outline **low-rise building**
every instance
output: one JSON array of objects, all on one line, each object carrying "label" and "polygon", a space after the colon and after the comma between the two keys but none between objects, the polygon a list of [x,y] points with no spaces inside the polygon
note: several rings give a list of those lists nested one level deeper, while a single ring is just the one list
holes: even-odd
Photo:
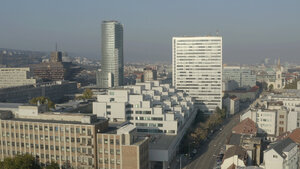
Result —
[{"label": "low-rise building", "polygon": [[239,146],[232,146],[226,151],[224,155],[223,160],[221,167],[221,169],[229,169],[241,167],[246,167],[247,155],[247,151]]},{"label": "low-rise building", "polygon": [[265,169],[297,169],[298,167],[298,147],[296,143],[292,140],[290,138],[286,138],[286,139],[278,141],[270,145],[268,149],[264,151],[264,165]]},{"label": "low-rise building", "polygon": [[224,102],[224,107],[226,107],[226,110],[228,115],[234,115],[234,114],[239,112],[239,99],[235,96],[229,96],[231,97],[225,98],[223,104]]},{"label": "low-rise building", "polygon": [[184,126],[188,119],[195,116],[192,100],[187,94],[181,91],[177,91],[166,84],[162,85],[157,82],[138,83],[133,86],[126,86],[123,88],[109,89],[105,94],[97,96],[97,101],[93,103],[93,114],[95,114],[99,117],[105,117],[112,121],[124,121],[128,120],[136,126],[138,132],[148,134],[163,133],[176,135],[180,129]]},{"label": "low-rise building", "polygon": [[196,115],[191,97],[186,94],[185,92],[176,90],[168,84],[161,84],[157,81],[152,82],[138,83],[135,85],[116,88],[108,89],[106,93],[97,96],[97,101],[93,103],[93,114],[95,114],[99,117],[106,117],[112,122],[128,121],[129,122],[136,126],[138,135],[150,136],[149,147],[149,159],[152,164],[160,163],[163,167],[165,169],[167,168],[175,157],[179,149],[180,142],[193,121]]},{"label": "low-rise building", "polygon": [[267,139],[271,139],[271,140],[275,139],[277,127],[277,110],[259,109],[249,109],[248,111],[241,115],[240,119],[243,120],[247,118],[249,118],[255,122],[257,124],[258,128],[258,133],[263,134],[267,134]]}]

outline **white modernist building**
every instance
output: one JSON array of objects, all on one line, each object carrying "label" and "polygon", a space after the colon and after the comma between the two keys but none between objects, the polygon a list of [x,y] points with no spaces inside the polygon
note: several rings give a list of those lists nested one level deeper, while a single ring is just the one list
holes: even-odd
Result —
[{"label": "white modernist building", "polygon": [[215,36],[213,37],[173,37],[172,42],[172,48],[173,85],[176,89],[185,91],[193,98],[195,99],[195,105],[199,108],[206,113],[210,113],[214,111],[216,107],[222,107],[222,37]]},{"label": "white modernist building", "polygon": [[0,88],[14,87],[18,86],[29,85],[35,85],[36,83],[36,79],[33,79],[31,76],[29,67],[24,67],[26,68],[0,68]]},{"label": "white modernist building", "polygon": [[188,119],[194,114],[192,98],[182,91],[178,91],[166,84],[161,84],[157,81],[153,82],[139,83],[133,86],[125,86],[122,88],[109,89],[107,93],[97,96],[97,101],[93,103],[93,114],[97,114],[98,117],[104,117],[109,118],[110,121],[129,121],[135,125],[139,133],[153,134],[156,133],[177,134],[179,130],[183,127]]},{"label": "white modernist building", "polygon": [[277,118],[277,110],[271,110],[253,109],[248,110],[248,111],[241,115],[240,119],[241,121],[247,118],[249,118],[255,122],[258,126],[258,133],[265,133],[269,135],[274,137],[276,136]]},{"label": "white modernist building", "polygon": [[139,135],[152,135],[149,144],[149,159],[151,162],[162,162],[163,169],[167,169],[178,152],[180,142],[196,115],[193,105],[192,98],[182,91],[175,90],[174,88],[171,88],[169,84],[161,84],[157,81],[151,81],[153,82],[138,83],[135,85],[118,88],[109,89],[106,93],[97,96],[97,101],[93,103],[93,114],[97,114],[98,117],[104,117],[109,118],[110,121],[128,121],[136,126]]}]

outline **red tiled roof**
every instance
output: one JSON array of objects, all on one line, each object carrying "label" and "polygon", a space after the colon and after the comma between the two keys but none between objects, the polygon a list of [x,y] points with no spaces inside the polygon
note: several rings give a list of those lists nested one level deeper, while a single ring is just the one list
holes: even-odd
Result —
[{"label": "red tiled roof", "polygon": [[278,140],[282,140],[289,137],[291,139],[298,144],[300,144],[300,128],[296,128],[298,129],[294,129],[291,133],[290,131],[284,133],[277,137]]},{"label": "red tiled roof", "polygon": [[233,126],[232,133],[241,134],[252,134],[256,135],[257,131],[257,128],[255,122],[250,119],[251,118],[246,118],[234,127]]},{"label": "red tiled roof", "polygon": [[299,144],[300,144],[300,128],[297,128],[296,130],[295,128],[289,136],[289,138],[293,140],[295,142]]}]

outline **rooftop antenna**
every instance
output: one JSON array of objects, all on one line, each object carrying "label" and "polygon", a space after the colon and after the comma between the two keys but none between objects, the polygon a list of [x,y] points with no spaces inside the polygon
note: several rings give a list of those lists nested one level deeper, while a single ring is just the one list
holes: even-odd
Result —
[{"label": "rooftop antenna", "polygon": [[55,44],[55,51],[58,51],[57,42]]}]

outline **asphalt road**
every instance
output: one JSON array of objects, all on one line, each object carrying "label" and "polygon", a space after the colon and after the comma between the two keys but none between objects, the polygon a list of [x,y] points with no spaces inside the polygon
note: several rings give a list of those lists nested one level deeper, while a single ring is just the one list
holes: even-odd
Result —
[{"label": "asphalt road", "polygon": [[226,139],[231,132],[232,128],[239,123],[239,113],[237,114],[231,118],[227,119],[227,123],[223,126],[223,130],[221,131],[215,132],[210,141],[201,146],[198,153],[194,158],[193,160],[189,162],[190,163],[183,168],[187,169],[212,169],[215,167],[217,155],[220,153],[221,147],[225,145],[225,143]]}]

